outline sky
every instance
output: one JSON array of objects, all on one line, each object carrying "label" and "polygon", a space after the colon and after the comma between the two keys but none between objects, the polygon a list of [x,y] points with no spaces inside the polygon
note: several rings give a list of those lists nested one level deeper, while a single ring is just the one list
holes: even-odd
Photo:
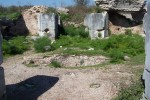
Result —
[{"label": "sky", "polygon": [[[68,6],[75,4],[74,3],[73,1],[75,0],[0,0],[0,5],[6,6],[17,5],[22,5],[20,6],[25,5],[43,5],[55,7],[58,7],[63,6],[61,7],[65,6],[63,7]],[[94,0],[90,0],[90,4],[94,4]]]}]

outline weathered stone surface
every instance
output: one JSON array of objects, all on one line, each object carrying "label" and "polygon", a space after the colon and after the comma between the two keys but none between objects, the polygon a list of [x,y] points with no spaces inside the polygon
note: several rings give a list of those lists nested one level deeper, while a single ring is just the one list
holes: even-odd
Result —
[{"label": "weathered stone surface", "polygon": [[68,14],[69,13],[69,9],[60,7],[56,8],[57,12],[61,14]]},{"label": "weathered stone surface", "polygon": [[4,100],[5,98],[6,91],[5,86],[4,74],[4,70],[1,66],[0,69],[0,100]]},{"label": "weathered stone surface", "polygon": [[97,6],[99,6],[103,9],[108,10],[114,10],[129,11],[140,11],[145,5],[145,1],[143,0],[94,0]]},{"label": "weathered stone surface", "polygon": [[143,78],[145,81],[145,98],[146,96],[147,100],[150,100],[150,51],[149,53],[150,49],[150,3],[148,3],[147,11],[148,10],[146,15],[145,13],[144,20],[144,27],[143,27],[145,34],[146,32],[145,45],[146,59],[145,63],[145,67],[144,71]]},{"label": "weathered stone surface", "polygon": [[43,13],[47,11],[47,7],[43,6],[34,6],[29,9],[25,10],[22,14],[23,18],[27,28],[29,31],[30,35],[39,35],[37,34],[38,30],[38,22],[37,18],[38,20],[38,15],[41,13]]},{"label": "weathered stone surface", "polygon": [[38,32],[39,36],[48,36],[50,39],[55,40],[55,38],[58,34],[58,15],[57,15],[53,13],[49,14],[40,14],[38,17],[38,30],[39,28]]},{"label": "weathered stone surface", "polygon": [[107,12],[102,12],[104,13],[95,13],[89,14],[85,17],[84,21],[84,25],[89,29],[89,32],[91,39],[94,39],[102,37],[103,38],[107,36],[108,36],[108,28],[109,24],[107,23],[109,23],[108,19],[108,15]]}]

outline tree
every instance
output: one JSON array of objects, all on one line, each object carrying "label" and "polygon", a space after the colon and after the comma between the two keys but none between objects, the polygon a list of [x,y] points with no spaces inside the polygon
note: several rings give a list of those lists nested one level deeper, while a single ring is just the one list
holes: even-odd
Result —
[{"label": "tree", "polygon": [[74,0],[74,1],[77,7],[78,6],[87,6],[89,4],[89,0]]}]

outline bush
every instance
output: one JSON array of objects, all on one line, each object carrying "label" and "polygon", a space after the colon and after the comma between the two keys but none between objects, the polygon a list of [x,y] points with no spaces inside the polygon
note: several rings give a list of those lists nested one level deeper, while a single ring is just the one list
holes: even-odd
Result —
[{"label": "bush", "polygon": [[69,14],[62,14],[64,13],[60,14],[60,16],[61,20],[65,21],[69,21],[71,17]]},{"label": "bush", "polygon": [[25,37],[21,36],[17,36],[19,37],[15,37],[11,39],[8,41],[3,39],[2,47],[3,51],[3,53],[4,55],[9,54],[13,55],[17,54],[21,54],[25,51],[28,50],[29,46],[27,43],[27,39],[26,41]]},{"label": "bush", "polygon": [[37,39],[34,41],[34,47],[36,52],[43,52],[50,51],[54,50],[54,48],[51,44],[51,40],[47,37],[41,37]]},{"label": "bush", "polygon": [[142,96],[144,89],[144,84],[143,86],[142,82],[138,81],[140,82],[137,82],[133,84],[129,87],[124,89],[121,89],[121,90],[116,98],[112,100],[139,100],[143,97]]},{"label": "bush", "polygon": [[56,60],[52,60],[51,64],[49,65],[51,65],[55,68],[61,68],[61,64],[57,61]]},{"label": "bush", "polygon": [[72,25],[65,27],[65,30],[66,34],[72,37],[75,36],[80,36],[82,38],[88,38],[89,37],[89,33],[87,32],[85,32],[85,27],[82,26],[78,28],[76,28]]}]

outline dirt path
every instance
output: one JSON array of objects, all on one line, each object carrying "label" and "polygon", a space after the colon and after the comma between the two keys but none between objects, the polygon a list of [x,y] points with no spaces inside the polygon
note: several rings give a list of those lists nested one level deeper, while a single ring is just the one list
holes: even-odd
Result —
[{"label": "dirt path", "polygon": [[125,68],[128,68],[124,65],[119,65],[107,66],[107,68],[98,68],[76,69],[58,69],[46,67],[42,67],[29,68],[22,64],[23,60],[22,61],[23,56],[21,55],[16,55],[18,56],[11,57],[4,61],[3,66],[5,70],[6,83],[7,87],[7,91],[8,99],[13,100],[111,100],[116,94],[121,84],[127,85],[130,84],[130,79],[134,76],[130,71]]}]

